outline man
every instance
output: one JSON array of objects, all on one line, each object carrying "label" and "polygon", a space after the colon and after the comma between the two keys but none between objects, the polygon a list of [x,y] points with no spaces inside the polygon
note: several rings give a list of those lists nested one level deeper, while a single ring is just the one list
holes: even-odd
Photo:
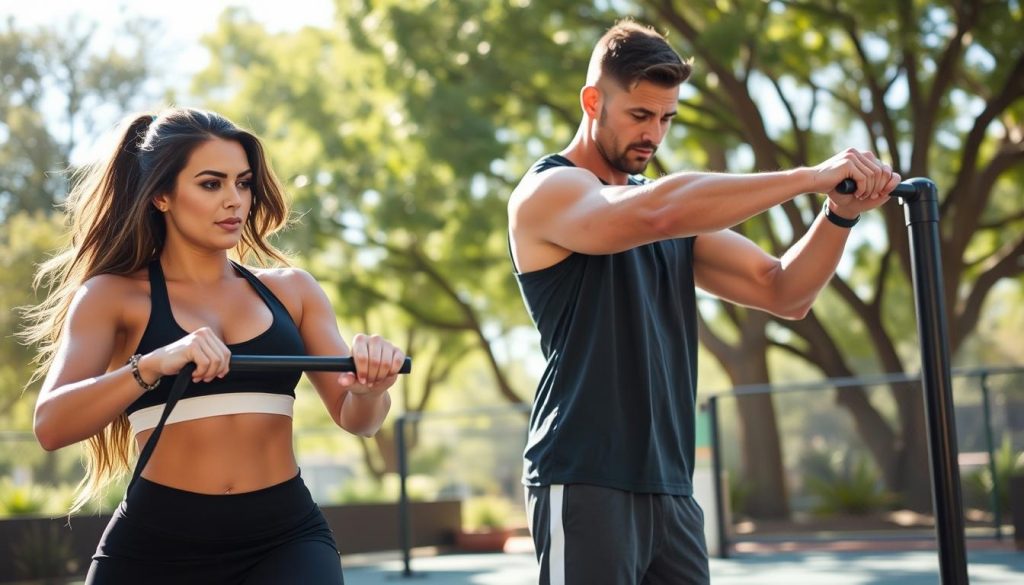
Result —
[{"label": "man", "polygon": [[[524,300],[540,333],[547,366],[536,393],[525,454],[524,480],[542,584],[685,584],[709,582],[702,511],[692,497],[697,344],[695,286],[726,300],[789,318],[802,318],[834,272],[852,227],[860,213],[883,204],[901,178],[872,154],[849,149],[814,167],[746,175],[682,172],[651,181],[632,176],[646,169],[676,113],[679,87],[689,76],[690,68],[657,32],[628,20],[616,24],[595,46],[580,99],[584,115],[574,140],[561,152],[538,161],[513,192],[509,204],[510,249]],[[827,203],[806,234],[779,260],[728,228],[804,192],[828,192]],[[859,185],[853,196],[836,194],[835,186],[848,177]]]}]

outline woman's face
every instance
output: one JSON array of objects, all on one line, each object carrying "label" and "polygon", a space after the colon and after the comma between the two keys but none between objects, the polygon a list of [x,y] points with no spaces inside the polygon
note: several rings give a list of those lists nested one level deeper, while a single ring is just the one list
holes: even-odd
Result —
[{"label": "woman's face", "polygon": [[184,168],[177,176],[173,192],[154,198],[154,205],[163,212],[167,223],[168,245],[178,241],[192,247],[208,250],[229,250],[238,244],[252,203],[252,187],[253,175],[245,151],[240,143],[217,138],[213,138],[199,145],[191,154]]}]

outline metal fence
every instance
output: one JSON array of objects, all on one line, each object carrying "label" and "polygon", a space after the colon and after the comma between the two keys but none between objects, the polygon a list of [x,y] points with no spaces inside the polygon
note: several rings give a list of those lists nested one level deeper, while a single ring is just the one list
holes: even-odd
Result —
[{"label": "metal fence", "polygon": [[[795,384],[746,386],[710,396],[703,409],[709,419],[712,467],[716,495],[714,517],[717,525],[717,549],[726,556],[736,543],[772,539],[772,533],[799,532],[801,518],[814,517],[822,496],[813,494],[815,468],[821,472],[823,452],[841,460],[838,475],[855,473],[857,477],[832,477],[838,481],[855,481],[864,498],[874,498],[883,513],[887,505],[897,508],[903,494],[886,490],[877,467],[849,412],[835,403],[836,392],[853,388],[868,394],[868,399],[889,425],[901,431],[892,396],[896,392],[914,392],[914,402],[924,408],[919,375],[891,374]],[[1002,538],[1008,514],[999,488],[1008,484],[1007,469],[999,469],[998,461],[1016,460],[1024,447],[1024,366],[960,369],[952,370],[960,472],[965,503],[968,535]],[[770,394],[776,412],[783,457],[783,476],[789,497],[784,508],[789,509],[789,524],[776,522],[771,530],[750,529],[762,523],[743,511],[744,494],[754,482],[745,474],[738,439],[743,431],[738,405],[741,401]],[[934,519],[925,514],[908,523],[907,535],[928,530],[928,522],[934,527]],[[815,540],[836,539],[836,534],[825,535],[806,532],[798,538]],[[872,538],[870,523],[861,523],[861,538]],[[989,488],[985,498],[979,498],[981,488]],[[837,536],[849,539],[849,532]],[[919,482],[930,481],[925,474]]]}]

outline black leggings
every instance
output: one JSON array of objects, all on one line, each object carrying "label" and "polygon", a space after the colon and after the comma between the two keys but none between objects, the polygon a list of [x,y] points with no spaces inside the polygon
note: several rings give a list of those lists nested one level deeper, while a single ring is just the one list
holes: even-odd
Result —
[{"label": "black leggings", "polygon": [[206,495],[176,489],[139,478],[115,513],[103,535],[86,579],[86,585],[155,584],[230,584],[261,585],[268,584],[338,585],[343,583],[342,569],[333,534],[300,477],[258,491],[228,495]]}]

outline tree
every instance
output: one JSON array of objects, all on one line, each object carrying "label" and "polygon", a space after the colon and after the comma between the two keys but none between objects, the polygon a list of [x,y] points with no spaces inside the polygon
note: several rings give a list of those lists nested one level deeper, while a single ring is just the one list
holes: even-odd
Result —
[{"label": "tree", "polygon": [[[0,24],[0,165],[0,260],[3,264],[0,287],[4,307],[15,308],[39,301],[29,286],[36,267],[59,247],[63,219],[56,206],[67,195],[67,172],[83,135],[93,138],[99,127],[148,97],[144,87],[151,79],[151,67],[144,37],[152,25],[141,20],[125,21],[118,49],[100,47],[93,35],[97,24],[81,19],[43,28],[19,28],[12,17]],[[31,402],[36,388],[23,395],[24,387],[31,374],[33,350],[17,344],[15,335],[23,327],[17,313],[8,311],[0,319],[0,413],[8,417],[9,427],[28,428],[31,424]],[[29,406],[19,410],[16,403]]]},{"label": "tree", "polygon": [[[450,103],[448,112],[418,112],[417,94],[395,80],[402,75],[389,65],[386,56],[357,46],[366,41],[346,26],[345,14],[331,30],[308,28],[294,33],[270,34],[241,9],[224,12],[218,30],[204,40],[212,55],[211,65],[195,78],[195,92],[208,97],[209,106],[247,124],[265,138],[276,169],[289,186],[300,226],[283,234],[281,244],[299,253],[301,262],[327,284],[342,322],[407,341],[406,350],[416,357],[416,372],[402,381],[397,395],[405,411],[422,411],[437,398],[436,390],[468,355],[483,355],[499,400],[519,404],[522,400],[497,356],[495,345],[507,328],[525,322],[526,317],[518,308],[514,281],[508,271],[501,191],[489,188],[479,170],[500,156],[489,119],[482,113],[460,117],[457,146],[448,135],[421,139],[424,116],[454,116],[460,106]],[[395,470],[393,435],[386,429],[375,435],[376,451],[366,451],[369,468],[377,474]]]},{"label": "tree", "polygon": [[[20,212],[0,225],[0,307],[21,307],[37,303],[41,299],[26,283],[32,282],[34,270],[39,262],[60,245],[63,225],[59,217],[47,217],[41,212],[34,213]],[[0,339],[0,414],[5,420],[4,428],[30,428],[32,420],[32,403],[22,399],[25,383],[32,375],[34,350],[20,343],[14,334],[20,327],[17,311],[4,311],[0,316],[0,331],[5,332]]]},{"label": "tree", "polygon": [[97,22],[84,19],[68,20],[56,25],[33,29],[19,29],[12,17],[0,26],[0,64],[4,81],[0,96],[0,133],[5,139],[0,144],[0,166],[6,170],[0,177],[0,219],[20,210],[52,212],[68,190],[63,172],[69,168],[83,135],[93,141],[101,124],[109,124],[127,108],[136,107],[149,96],[144,86],[152,77],[148,36],[155,26],[146,20],[128,20],[116,32],[120,41],[116,47],[99,47],[95,37]]},{"label": "tree", "polygon": [[[1022,178],[1024,66],[1020,12],[1001,2],[814,2],[749,0],[676,2],[657,0],[605,3],[454,0],[444,3],[378,0],[339,5],[334,27],[271,37],[233,12],[209,44],[217,61],[198,82],[215,94],[233,88],[231,106],[276,142],[271,152],[288,152],[286,176],[294,181],[310,227],[300,239],[345,260],[337,283],[359,306],[398,305],[410,322],[448,338],[463,336],[485,353],[501,332],[524,324],[505,252],[504,200],[531,160],[566,143],[579,120],[577,96],[593,41],[620,15],[630,13],[668,33],[684,54],[695,56],[697,72],[681,98],[679,120],[651,173],[690,168],[737,171],[768,170],[816,163],[848,143],[868,146],[890,160],[902,176],[932,176],[943,195],[942,248],[953,351],[973,334],[986,298],[997,283],[1024,272],[1024,219],[1021,192],[1011,186]],[[830,288],[842,307],[834,315],[814,312],[801,321],[782,321],[756,311],[723,305],[704,313],[701,338],[736,385],[768,382],[772,353],[781,349],[833,377],[909,370],[915,363],[906,234],[900,209],[892,204],[863,222],[881,236],[855,240],[850,250],[855,266],[834,279]],[[849,412],[891,491],[902,493],[907,505],[922,510],[930,507],[920,393],[893,387],[896,420],[890,421],[859,387],[836,392],[837,403]],[[746,475],[756,486],[750,512],[762,516],[785,514],[787,498],[772,400],[767,396],[741,409]],[[803,234],[820,207],[820,198],[806,195],[736,228],[778,254]],[[503,380],[500,363],[491,359],[498,388],[509,400],[517,396]],[[348,245],[331,247],[330,240],[341,234]]]}]

